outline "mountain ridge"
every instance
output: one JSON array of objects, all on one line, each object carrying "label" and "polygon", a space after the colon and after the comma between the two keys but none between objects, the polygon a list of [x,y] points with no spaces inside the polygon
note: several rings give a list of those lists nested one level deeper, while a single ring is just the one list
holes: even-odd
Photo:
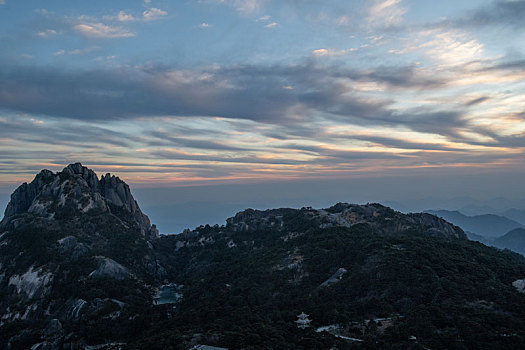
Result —
[{"label": "mountain ridge", "polygon": [[[158,235],[138,206],[126,184],[117,177],[106,175],[100,178],[92,171],[75,162],[57,174],[44,170],[30,183],[21,185],[14,193],[0,229],[0,331],[7,341],[0,348],[45,350],[124,347],[130,349],[187,349],[202,343],[235,349],[401,348],[422,347],[447,348],[451,339],[458,339],[469,349],[508,348],[525,345],[525,295],[519,291],[525,281],[525,258],[507,251],[501,251],[467,240],[462,229],[433,215],[422,213],[403,214],[377,203],[361,205],[342,203],[323,209],[307,207],[260,210],[246,209],[227,219],[225,225],[203,225],[176,235]],[[302,311],[311,315],[313,329],[297,329],[295,319]]]}]

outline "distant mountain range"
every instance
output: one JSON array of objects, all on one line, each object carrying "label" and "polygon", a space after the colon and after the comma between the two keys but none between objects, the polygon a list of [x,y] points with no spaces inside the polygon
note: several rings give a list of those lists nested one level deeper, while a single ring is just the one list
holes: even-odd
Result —
[{"label": "distant mountain range", "polygon": [[502,249],[509,249],[513,251],[517,252],[525,256],[525,228],[517,228],[510,231],[504,235],[494,240],[491,244]]},{"label": "distant mountain range", "polygon": [[429,210],[424,212],[426,212],[442,218],[460,227],[466,231],[489,238],[500,237],[513,229],[524,227],[521,223],[500,215],[488,214],[469,216],[465,215],[458,211],[440,210]]},{"label": "distant mountain range", "polygon": [[525,210],[515,209],[517,208],[511,208],[500,213],[500,215],[502,215],[515,221],[520,223],[521,225],[525,226]]},{"label": "distant mountain range", "polygon": [[[521,254],[525,256],[525,229],[521,223],[500,215],[489,214],[469,216],[463,214],[458,211],[436,210],[434,211],[425,211],[437,216],[457,225],[466,231],[467,237],[471,240],[477,241],[487,245],[497,247],[501,249],[508,249]],[[522,211],[513,209],[507,212],[518,219]]]},{"label": "distant mountain range", "polygon": [[[525,348],[525,257],[469,241],[461,228],[429,213],[404,214],[377,203],[360,205],[340,203],[324,209],[305,207],[298,209],[244,210],[229,218],[224,225],[203,226],[175,235],[160,235],[134,199],[128,186],[119,178],[108,174],[100,178],[91,170],[77,163],[57,173],[42,170],[31,183],[22,184],[12,195],[0,227],[0,349],[56,350],[61,349],[190,349],[204,344],[231,349],[502,349]],[[503,245],[524,234],[521,229],[501,239]],[[312,322],[304,329],[297,327],[298,316]]]}]

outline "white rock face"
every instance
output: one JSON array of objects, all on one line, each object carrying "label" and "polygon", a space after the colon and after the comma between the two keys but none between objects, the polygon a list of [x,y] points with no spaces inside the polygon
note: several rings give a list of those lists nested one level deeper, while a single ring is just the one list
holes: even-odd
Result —
[{"label": "white rock face", "polygon": [[81,310],[87,303],[86,301],[81,299],[76,299],[78,300],[75,300],[72,306],[69,314],[72,320],[73,319],[74,320],[79,319]]},{"label": "white rock face", "polygon": [[29,213],[33,213],[42,216],[48,216],[47,211],[49,203],[43,202],[39,200],[35,200],[31,205],[28,210]]},{"label": "white rock face", "polygon": [[30,299],[39,297],[46,294],[50,290],[48,286],[53,279],[53,274],[49,273],[43,274],[41,269],[34,270],[34,268],[32,265],[27,272],[21,275],[13,275],[9,280],[9,285],[14,285],[18,294],[24,293]]},{"label": "white rock face", "polygon": [[88,204],[84,207],[80,206],[82,205],[80,204],[79,203],[81,211],[85,213],[92,209],[96,207],[95,204],[95,203],[90,197],[88,200]]},{"label": "white rock face", "polygon": [[123,266],[115,261],[109,258],[101,256],[97,257],[99,265],[97,269],[93,271],[88,275],[91,277],[109,277],[117,279],[123,279],[129,277],[129,273],[127,269]]},{"label": "white rock face", "polygon": [[343,276],[347,271],[345,268],[339,268],[328,280],[324,281],[321,285],[321,287],[326,287],[332,284],[339,282]]},{"label": "white rock face", "polygon": [[525,279],[521,279],[514,281],[512,284],[519,292],[524,293],[525,293]]}]

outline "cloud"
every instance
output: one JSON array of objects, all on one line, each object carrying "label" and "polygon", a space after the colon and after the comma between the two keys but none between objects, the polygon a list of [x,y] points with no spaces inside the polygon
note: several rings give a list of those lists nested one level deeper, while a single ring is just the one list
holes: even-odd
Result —
[{"label": "cloud", "polygon": [[98,46],[91,46],[81,49],[76,49],[68,51],[67,51],[63,49],[57,51],[52,55],[57,56],[62,56],[66,54],[66,53],[70,55],[83,55],[97,50],[101,48]]},{"label": "cloud", "polygon": [[121,22],[134,21],[138,20],[136,17],[129,13],[126,13],[125,11],[121,11],[115,16],[105,16],[104,19],[111,20],[116,20]]},{"label": "cloud", "polygon": [[135,34],[121,27],[114,27],[100,23],[81,23],[73,26],[73,29],[87,37],[96,38],[117,38],[134,37]]},{"label": "cloud", "polygon": [[37,33],[38,36],[42,38],[47,38],[53,36],[55,36],[57,33],[57,31],[52,29],[46,29],[48,30],[41,31]]},{"label": "cloud", "polygon": [[[294,125],[293,130],[305,135],[297,125],[309,122],[317,118],[328,118],[334,122],[362,125],[401,125],[414,130],[433,132],[439,134],[457,136],[456,129],[466,127],[462,111],[402,110],[394,108],[393,101],[364,94],[353,87],[361,82],[371,81],[396,88],[436,86],[436,82],[418,77],[417,72],[412,69],[379,68],[373,72],[350,70],[337,67],[320,67],[309,63],[298,66],[237,66],[205,69],[194,71],[182,71],[161,67],[123,67],[110,70],[98,70],[78,72],[31,67],[0,69],[0,108],[21,112],[87,121],[127,120],[161,116],[198,117],[219,117],[283,125]],[[305,128],[304,132],[315,135],[316,129]],[[283,89],[283,86],[293,86],[293,89]]]},{"label": "cloud", "polygon": [[167,12],[158,8],[151,8],[149,9],[144,11],[143,14],[143,19],[147,21],[160,19],[161,18],[167,16],[168,14]]},{"label": "cloud", "polygon": [[136,15],[129,13],[125,11],[118,11],[117,15],[107,16],[103,16],[103,19],[107,21],[129,22],[144,21],[149,21],[158,20],[163,18],[168,15],[168,12],[157,8],[148,8],[140,14]]},{"label": "cloud", "polygon": [[352,52],[357,51],[357,48],[343,49],[345,50],[330,49],[320,48],[322,49],[317,49],[312,51],[313,56],[337,56],[344,55],[344,54]]},{"label": "cloud", "polygon": [[231,6],[235,8],[238,12],[242,14],[247,15],[258,12],[262,7],[267,0],[203,0],[201,1],[222,4],[226,4]]},{"label": "cloud", "polygon": [[483,51],[484,45],[480,43],[476,40],[471,38],[464,32],[457,30],[434,30],[436,31],[431,31],[432,39],[420,45],[420,47],[426,50],[429,58],[440,61],[442,64],[449,65],[457,65],[479,60],[483,58]]},{"label": "cloud", "polygon": [[[173,135],[168,132],[162,131],[155,131],[150,134],[160,140],[164,146],[171,146],[186,147],[200,149],[208,149],[226,151],[237,151],[246,150],[246,148],[243,148],[229,145],[225,142],[221,142],[211,141],[208,139],[199,139],[195,138],[181,137],[177,135]],[[208,137],[213,135],[207,135]],[[160,143],[155,143],[158,145]]]},{"label": "cloud", "polygon": [[42,8],[40,9],[35,9],[34,12],[39,14],[46,15],[51,15],[55,14],[55,12],[47,10],[48,9]]},{"label": "cloud", "polygon": [[351,19],[347,16],[344,15],[337,18],[336,19],[336,23],[341,26],[344,26],[348,24],[350,20]]},{"label": "cloud", "polygon": [[7,1],[5,0],[0,0],[0,5],[6,5],[7,3]]},{"label": "cloud", "polygon": [[265,15],[260,17],[255,21],[260,22],[267,22],[270,18],[270,16],[269,15]]},{"label": "cloud", "polygon": [[276,22],[272,22],[267,24],[266,23],[265,28],[275,28],[279,27],[279,24]]},{"label": "cloud", "polygon": [[367,19],[369,24],[373,27],[384,28],[390,28],[398,26],[403,22],[403,16],[406,12],[406,9],[400,6],[402,0],[376,0],[374,5],[370,7],[368,13],[369,15]]},{"label": "cloud", "polygon": [[92,46],[88,47],[80,49],[75,49],[68,52],[71,55],[83,55],[100,49],[100,47],[98,46]]},{"label": "cloud", "polygon": [[465,16],[447,21],[443,22],[461,26],[490,26],[494,25],[503,26],[524,27],[525,25],[525,1],[523,0],[495,0],[492,3],[477,10],[469,13]]},{"label": "cloud", "polygon": [[471,106],[480,104],[486,101],[490,100],[490,97],[486,96],[482,96],[477,98],[472,99],[465,103],[467,106]]},{"label": "cloud", "polygon": [[[133,136],[93,125],[86,126],[86,124],[78,122],[68,123],[62,123],[61,121],[53,120],[44,122],[27,116],[21,115],[9,117],[0,117],[0,138],[7,139],[16,139],[17,142],[22,142],[42,144],[46,144],[50,147],[59,147],[65,145],[83,144],[93,148],[95,144],[104,145],[108,145],[125,147],[129,147],[131,142],[136,141]],[[31,135],[40,135],[37,139]]]},{"label": "cloud", "polygon": [[242,13],[249,14],[257,11],[261,8],[262,4],[266,1],[262,0],[233,0],[233,3],[237,11],[241,12]]}]

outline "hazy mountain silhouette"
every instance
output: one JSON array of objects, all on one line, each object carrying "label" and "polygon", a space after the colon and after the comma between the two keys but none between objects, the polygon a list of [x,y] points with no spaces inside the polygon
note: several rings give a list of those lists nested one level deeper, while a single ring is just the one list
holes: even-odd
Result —
[{"label": "hazy mountain silhouette", "polygon": [[525,228],[517,228],[510,231],[504,235],[498,238],[493,241],[493,245],[499,248],[505,249],[509,249],[513,251],[517,252],[525,256]]},{"label": "hazy mountain silhouette", "polygon": [[501,216],[502,215],[518,222],[524,226],[525,226],[525,209],[520,209],[512,208],[501,212]]},{"label": "hazy mountain silhouette", "polygon": [[524,227],[520,223],[500,215],[488,214],[469,216],[465,215],[458,211],[440,210],[427,210],[426,212],[440,217],[460,227],[464,230],[486,237],[498,237],[502,236],[514,228],[519,228]]}]

